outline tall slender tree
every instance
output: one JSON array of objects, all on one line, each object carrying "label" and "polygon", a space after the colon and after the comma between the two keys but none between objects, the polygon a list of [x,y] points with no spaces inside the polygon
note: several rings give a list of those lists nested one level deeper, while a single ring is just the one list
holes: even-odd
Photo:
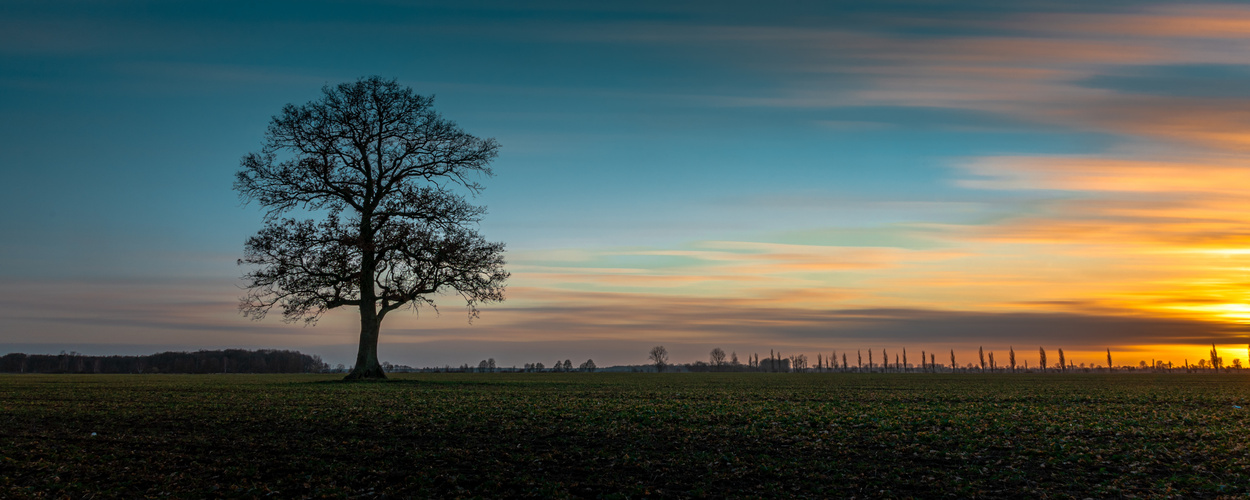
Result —
[{"label": "tall slender tree", "polygon": [[1047,358],[1045,349],[1043,347],[1039,347],[1039,365],[1042,372],[1045,373],[1047,366]]},{"label": "tall slender tree", "polygon": [[1066,371],[1066,363],[1064,353],[1061,347],[1057,350],[1059,359],[1058,365],[1061,372]]},{"label": "tall slender tree", "polygon": [[951,368],[952,372],[954,372],[957,365],[954,350],[953,352],[953,348],[950,352]]},{"label": "tall slender tree", "polygon": [[[348,379],[386,378],[376,354],[381,325],[388,313],[403,308],[433,307],[436,294],[455,293],[465,301],[471,320],[478,315],[477,304],[503,301],[508,273],[504,271],[503,244],[486,242],[475,227],[486,210],[465,200],[483,188],[475,179],[493,175],[488,165],[497,153],[498,143],[468,134],[433,110],[433,97],[421,96],[389,79],[371,77],[322,89],[322,97],[303,105],[288,104],[270,123],[261,150],[243,156],[234,186],[243,200],[266,208],[264,229],[246,241],[243,263],[258,267],[244,275],[247,291],[239,307],[248,318],[261,319],[274,307],[281,309],[284,321],[312,324],[328,310],[345,306],[358,309],[360,324],[358,356]],[[282,217],[293,212],[320,215],[319,220]]]},{"label": "tall slender tree", "polygon": [[1109,372],[1113,371],[1113,368],[1112,357],[1110,349],[1108,347],[1107,351],[1107,355],[1108,369]]},{"label": "tall slender tree", "polygon": [[1009,361],[1010,367],[1013,373],[1017,372],[1016,371],[1016,362],[1015,355],[1013,347],[1009,346]]},{"label": "tall slender tree", "polygon": [[979,347],[978,351],[980,368],[981,371],[985,371],[986,364],[985,355],[983,349],[983,347]]}]

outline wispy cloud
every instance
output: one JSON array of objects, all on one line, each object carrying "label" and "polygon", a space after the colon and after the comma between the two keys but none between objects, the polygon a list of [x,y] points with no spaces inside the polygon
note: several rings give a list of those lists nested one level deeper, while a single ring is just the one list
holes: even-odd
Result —
[{"label": "wispy cloud", "polygon": [[[1028,8],[965,18],[904,16],[861,27],[843,24],[825,27],[719,25],[690,28],[656,24],[625,37],[622,26],[593,36],[633,43],[681,43],[699,47],[734,47],[735,64],[774,76],[777,86],[757,94],[708,96],[705,103],[715,105],[839,109],[876,105],[919,109],[946,108],[984,112],[1076,133],[1100,134],[1107,138],[1105,150],[1063,155],[998,155],[954,160],[952,184],[969,190],[1008,192],[1045,199],[980,222],[912,220],[911,227],[926,227],[947,250],[911,251],[884,247],[857,252],[834,246],[803,248],[728,245],[684,254],[703,263],[697,274],[736,279],[739,284],[765,276],[780,288],[801,282],[842,286],[856,300],[876,300],[880,304],[997,311],[1040,308],[1056,312],[1080,303],[1109,309],[1238,323],[1250,319],[1250,296],[1240,290],[1247,277],[1241,267],[1250,243],[1246,155],[1250,140],[1250,97],[1225,92],[1210,96],[1151,87],[1093,82],[1103,75],[1132,75],[1135,68],[1250,66],[1250,8],[1238,4],[1113,6],[1096,12],[1027,12]],[[877,128],[881,122],[862,119],[829,122],[832,128],[859,130]]]},{"label": "wispy cloud", "polygon": [[262,323],[247,320],[237,312],[237,297],[240,292],[231,281],[216,279],[149,280],[118,280],[78,281],[66,280],[18,281],[7,280],[0,284],[0,330],[22,333],[7,338],[11,341],[63,342],[70,346],[89,338],[95,343],[158,345],[275,345],[313,345],[341,341],[343,328],[352,329],[349,319],[339,314],[327,318],[325,327],[318,329],[280,323],[276,317]]},{"label": "wispy cloud", "polygon": [[794,307],[779,301],[614,293],[543,293],[546,300],[532,301],[524,307],[496,307],[479,323],[471,327],[426,318],[421,321],[398,320],[388,332],[402,342],[519,340],[550,341],[591,339],[661,343],[668,342],[714,346],[718,343],[794,349],[864,348],[880,346],[906,346],[910,349],[965,348],[969,345],[985,344],[1000,347],[1043,342],[1071,349],[1095,350],[1124,345],[1225,343],[1246,334],[1246,328],[1211,321],[1154,317],[1124,310],[1070,303],[1062,304],[1066,313],[1043,309],[1030,312],[981,312],[904,308],[875,309]]}]

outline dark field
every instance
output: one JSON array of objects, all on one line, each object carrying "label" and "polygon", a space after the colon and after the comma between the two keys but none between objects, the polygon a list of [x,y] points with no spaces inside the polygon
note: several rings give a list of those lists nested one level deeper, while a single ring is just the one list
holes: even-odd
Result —
[{"label": "dark field", "polygon": [[1247,451],[1250,417],[1250,389],[1246,377],[1211,375],[1066,375],[582,374],[434,374],[399,376],[385,383],[339,383],[334,375],[0,375],[0,497],[345,497],[787,497],[1009,496],[1092,497],[1245,497],[1250,491]]}]

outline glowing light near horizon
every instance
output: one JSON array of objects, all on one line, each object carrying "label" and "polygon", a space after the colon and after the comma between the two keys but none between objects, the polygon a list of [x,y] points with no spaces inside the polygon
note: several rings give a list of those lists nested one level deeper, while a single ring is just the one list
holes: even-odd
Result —
[{"label": "glowing light near horizon", "polygon": [[1190,250],[1189,252],[1195,253],[1226,256],[1239,255],[1250,255],[1250,249],[1244,248],[1237,249],[1206,249]]},{"label": "glowing light near horizon", "polygon": [[1203,305],[1170,306],[1174,309],[1204,313],[1213,317],[1226,320],[1234,320],[1240,322],[1250,322],[1250,304],[1240,303],[1227,303],[1223,304]]}]

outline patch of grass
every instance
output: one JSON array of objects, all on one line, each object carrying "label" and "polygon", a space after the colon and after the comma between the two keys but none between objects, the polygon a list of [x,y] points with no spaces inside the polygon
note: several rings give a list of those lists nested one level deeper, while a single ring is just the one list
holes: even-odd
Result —
[{"label": "patch of grass", "polygon": [[335,497],[369,495],[433,497],[526,496],[549,498],[923,496],[1246,496],[1250,491],[1247,425],[1250,391],[1243,377],[1215,375],[1038,375],[610,374],[411,374],[386,383],[345,384],[323,375],[0,375],[0,497],[176,497],[228,496]]}]

